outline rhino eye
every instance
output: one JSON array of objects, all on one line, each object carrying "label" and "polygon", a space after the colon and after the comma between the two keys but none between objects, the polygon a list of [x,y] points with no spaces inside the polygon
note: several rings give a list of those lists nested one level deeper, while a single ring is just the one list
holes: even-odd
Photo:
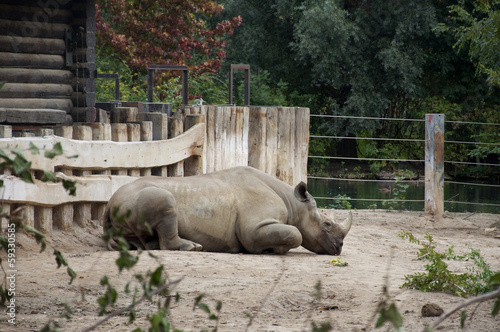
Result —
[{"label": "rhino eye", "polygon": [[323,223],[326,228],[331,228],[333,226],[331,222],[327,221],[326,221]]}]

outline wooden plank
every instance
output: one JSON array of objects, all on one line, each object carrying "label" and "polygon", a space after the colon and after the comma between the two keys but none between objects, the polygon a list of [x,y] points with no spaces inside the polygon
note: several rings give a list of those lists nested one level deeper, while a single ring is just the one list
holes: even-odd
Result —
[{"label": "wooden plank", "polygon": [[265,172],[266,170],[266,140],[267,118],[267,108],[263,107],[250,107],[249,109],[248,152],[248,165],[256,168]]},{"label": "wooden plank", "polygon": [[70,24],[50,23],[43,21],[20,20],[4,19],[0,19],[0,34],[5,35],[9,35],[29,37],[42,38],[52,38],[65,39],[65,29],[71,29]]},{"label": "wooden plank", "polygon": [[236,132],[236,117],[237,107],[227,107],[226,110],[227,122],[225,122],[227,128],[227,132],[226,137],[227,141],[225,147],[225,163],[224,168],[228,168],[236,166],[236,161],[238,152],[236,148],[237,133]]},{"label": "wooden plank", "polygon": [[0,35],[0,49],[5,52],[24,53],[42,54],[59,55],[65,55],[65,43],[63,39],[37,38],[27,37],[23,37],[4,35]]},{"label": "wooden plank", "polygon": [[[45,124],[61,124],[66,122],[66,113],[64,110],[50,109],[35,109],[13,108],[0,108],[0,121],[4,123],[21,123],[28,124],[26,123]],[[2,99],[0,99],[0,103],[2,103]]]},{"label": "wooden plank", "polygon": [[[42,69],[22,68],[0,68],[0,76],[3,81],[11,83],[42,83],[65,84],[72,84],[73,82],[74,76],[72,72],[68,70]],[[82,80],[82,85],[84,82]]]},{"label": "wooden plank", "polygon": [[272,176],[277,176],[278,152],[278,112],[276,107],[269,107],[266,111],[266,139],[265,143],[266,151],[265,157],[266,163],[265,172]]},{"label": "wooden plank", "polygon": [[47,98],[49,99],[55,97],[59,98],[64,97],[70,97],[73,93],[73,89],[71,85],[65,84],[39,84],[17,83],[6,83],[0,90],[0,98]]},{"label": "wooden plank", "polygon": [[[16,109],[20,110],[33,109],[43,109],[62,110],[66,112],[70,111],[73,106],[71,99],[54,99],[32,98],[0,98],[0,103],[4,108],[9,109]],[[15,115],[11,113],[10,117],[15,117]]]},{"label": "wooden plank", "polygon": [[213,106],[208,106],[206,113],[206,138],[203,155],[205,160],[204,161],[204,173],[212,173],[215,169],[215,145],[216,147],[215,127],[216,113],[219,107]]},{"label": "wooden plank", "polygon": [[18,53],[0,52],[0,67],[18,67],[38,69],[62,69],[65,65],[65,58],[61,55],[32,54],[22,53]]},{"label": "wooden plank", "polygon": [[[42,6],[32,4],[29,6],[12,5],[0,4],[0,19],[20,20],[21,21],[27,18],[32,18],[30,21],[37,22],[71,23],[73,16],[71,11],[66,9]],[[40,1],[36,3],[43,3]]]}]

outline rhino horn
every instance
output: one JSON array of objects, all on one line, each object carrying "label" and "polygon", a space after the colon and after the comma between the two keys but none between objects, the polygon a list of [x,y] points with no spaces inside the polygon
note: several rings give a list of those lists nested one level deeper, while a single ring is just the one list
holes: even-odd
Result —
[{"label": "rhino horn", "polygon": [[349,215],[340,225],[339,225],[343,234],[344,234],[344,238],[346,236],[350,229],[352,224],[352,213],[350,210]]}]

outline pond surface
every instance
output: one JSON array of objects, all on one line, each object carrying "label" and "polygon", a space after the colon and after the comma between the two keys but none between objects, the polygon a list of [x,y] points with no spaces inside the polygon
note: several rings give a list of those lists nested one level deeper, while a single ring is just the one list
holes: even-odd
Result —
[{"label": "pond surface", "polygon": [[[406,189],[398,194],[394,181],[380,182],[353,181],[327,180],[308,178],[308,191],[315,197],[319,207],[331,207],[338,208],[339,200],[327,199],[322,199],[318,197],[332,198],[338,195],[344,195],[353,199],[364,199],[362,200],[348,200],[352,208],[363,209],[388,209],[392,207],[396,209],[416,211],[424,211],[424,203],[425,187],[423,181],[405,182]],[[444,194],[445,200],[452,200],[456,203],[448,202],[444,203],[445,211],[452,212],[463,212],[500,213],[500,206],[491,206],[486,204],[495,204],[500,205],[500,186],[496,187],[488,187],[475,185],[448,183],[445,182]],[[405,201],[400,203],[390,200],[404,196]],[[475,203],[473,204],[462,204],[457,202]],[[413,202],[408,200],[420,200],[420,202]]]}]

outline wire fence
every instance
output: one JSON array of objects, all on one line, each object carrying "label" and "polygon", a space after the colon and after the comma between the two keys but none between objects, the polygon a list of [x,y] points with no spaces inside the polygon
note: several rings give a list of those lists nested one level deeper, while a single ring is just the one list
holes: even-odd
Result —
[{"label": "wire fence", "polygon": [[[423,179],[378,179],[354,178],[347,176],[328,176],[309,174],[308,178],[310,190],[317,199],[328,202],[327,206],[339,206],[338,201],[348,201],[362,208],[380,208],[377,203],[382,203],[382,208],[402,207],[409,210],[423,210],[425,199]],[[469,180],[464,182],[452,180],[445,176],[444,186],[446,211],[461,212],[476,210],[475,212],[481,212],[500,213],[500,193],[498,184],[476,182]],[[412,145],[416,151],[421,149],[426,140],[418,137],[393,138],[389,137],[359,137],[328,135],[316,135],[312,134],[310,143],[312,147],[318,139],[337,140],[354,140],[357,145],[362,141],[373,142],[406,143]],[[346,157],[331,155],[309,155],[310,160],[338,161],[342,163],[349,162],[379,162],[396,164],[401,163],[410,163],[421,165],[422,170],[425,163],[425,159],[400,158]],[[358,117],[331,115],[320,115],[310,114],[311,118],[317,118],[321,121],[327,121],[324,119],[340,119],[374,121],[403,121],[408,124],[413,124],[423,129],[425,120],[419,119],[386,118],[370,117]],[[500,166],[498,162],[473,161],[469,160],[444,160],[446,172],[449,165],[469,168],[478,167],[490,167],[495,169]],[[478,140],[473,142],[460,140],[447,140],[445,135],[445,149],[450,146],[458,150],[472,146],[479,147],[483,146],[500,147],[500,143],[491,143]],[[462,126],[500,126],[500,123],[467,122],[462,121],[445,121],[445,125],[452,125],[456,128]],[[415,188],[410,188],[412,198],[405,198],[410,185]],[[401,187],[396,189],[396,183]],[[332,200],[337,204],[331,204]]]}]

